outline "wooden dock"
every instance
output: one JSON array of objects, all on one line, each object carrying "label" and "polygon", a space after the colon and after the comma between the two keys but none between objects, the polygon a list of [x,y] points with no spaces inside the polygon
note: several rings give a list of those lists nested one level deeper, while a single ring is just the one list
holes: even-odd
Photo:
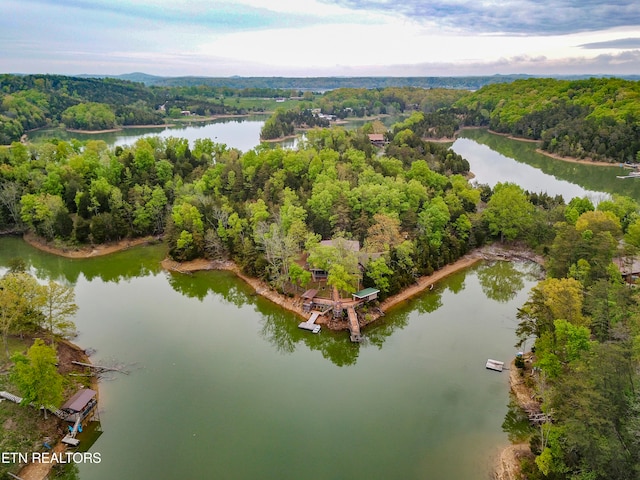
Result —
[{"label": "wooden dock", "polygon": [[349,306],[346,308],[349,322],[350,340],[353,342],[357,343],[361,341],[362,337],[361,338],[360,328],[356,312],[354,306]]},{"label": "wooden dock", "polygon": [[323,312],[313,311],[309,319],[305,322],[299,323],[298,327],[302,329],[308,330],[315,334],[319,333],[321,329],[321,325],[316,325],[315,322],[322,313]]}]

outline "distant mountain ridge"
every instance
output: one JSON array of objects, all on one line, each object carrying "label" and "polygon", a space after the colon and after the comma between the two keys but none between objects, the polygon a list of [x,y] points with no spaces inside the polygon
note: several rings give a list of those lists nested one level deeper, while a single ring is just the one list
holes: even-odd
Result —
[{"label": "distant mountain ridge", "polygon": [[[210,87],[251,88],[273,88],[320,91],[331,90],[339,88],[367,88],[365,89],[393,87],[451,88],[455,89],[476,90],[486,85],[498,83],[510,83],[519,79],[538,78],[543,76],[523,74],[480,76],[465,76],[453,77],[449,76],[407,77],[242,77],[238,76],[226,77],[205,77],[191,76],[171,77],[157,76],[139,72],[118,75],[77,75],[78,77],[113,78],[142,83],[148,86],[190,86],[205,85]],[[555,75],[547,78],[570,80],[586,79],[593,77],[615,77],[635,81],[640,81],[640,75],[623,76],[603,75]]]}]

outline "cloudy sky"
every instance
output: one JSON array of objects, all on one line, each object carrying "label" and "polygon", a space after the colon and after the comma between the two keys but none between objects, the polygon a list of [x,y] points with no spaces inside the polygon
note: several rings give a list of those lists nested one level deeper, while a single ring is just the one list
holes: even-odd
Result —
[{"label": "cloudy sky", "polygon": [[136,72],[170,76],[196,75],[201,76],[360,76],[407,76],[482,75],[522,73],[535,74],[640,74],[640,0],[185,0],[0,0],[0,73],[118,74]]}]

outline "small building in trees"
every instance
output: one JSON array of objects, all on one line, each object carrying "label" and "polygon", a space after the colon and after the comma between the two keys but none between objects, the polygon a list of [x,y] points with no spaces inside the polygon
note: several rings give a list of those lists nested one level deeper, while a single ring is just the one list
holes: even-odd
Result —
[{"label": "small building in trees", "polygon": [[613,259],[613,263],[619,268],[621,275],[626,282],[634,284],[640,279],[640,259],[633,257],[619,257]]},{"label": "small building in trees", "polygon": [[369,140],[373,146],[381,147],[385,146],[388,142],[384,139],[384,134],[376,133],[373,133],[368,135]]}]

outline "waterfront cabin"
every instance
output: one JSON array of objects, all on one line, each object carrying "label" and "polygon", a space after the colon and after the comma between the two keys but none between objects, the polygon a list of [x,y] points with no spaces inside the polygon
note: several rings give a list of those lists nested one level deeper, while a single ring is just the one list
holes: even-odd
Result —
[{"label": "waterfront cabin", "polygon": [[92,414],[97,406],[97,400],[96,398],[97,392],[91,389],[81,389],[69,399],[65,403],[60,409],[67,414],[68,414],[67,421],[74,422],[78,419],[83,420]]},{"label": "waterfront cabin", "polygon": [[313,308],[313,298],[317,295],[318,291],[317,289],[310,289],[306,291],[301,295],[301,298],[303,302],[303,311],[306,312],[310,312]]},{"label": "waterfront cabin", "polygon": [[367,288],[352,294],[353,300],[361,302],[369,302],[378,298],[378,294],[380,290],[373,288]]}]

